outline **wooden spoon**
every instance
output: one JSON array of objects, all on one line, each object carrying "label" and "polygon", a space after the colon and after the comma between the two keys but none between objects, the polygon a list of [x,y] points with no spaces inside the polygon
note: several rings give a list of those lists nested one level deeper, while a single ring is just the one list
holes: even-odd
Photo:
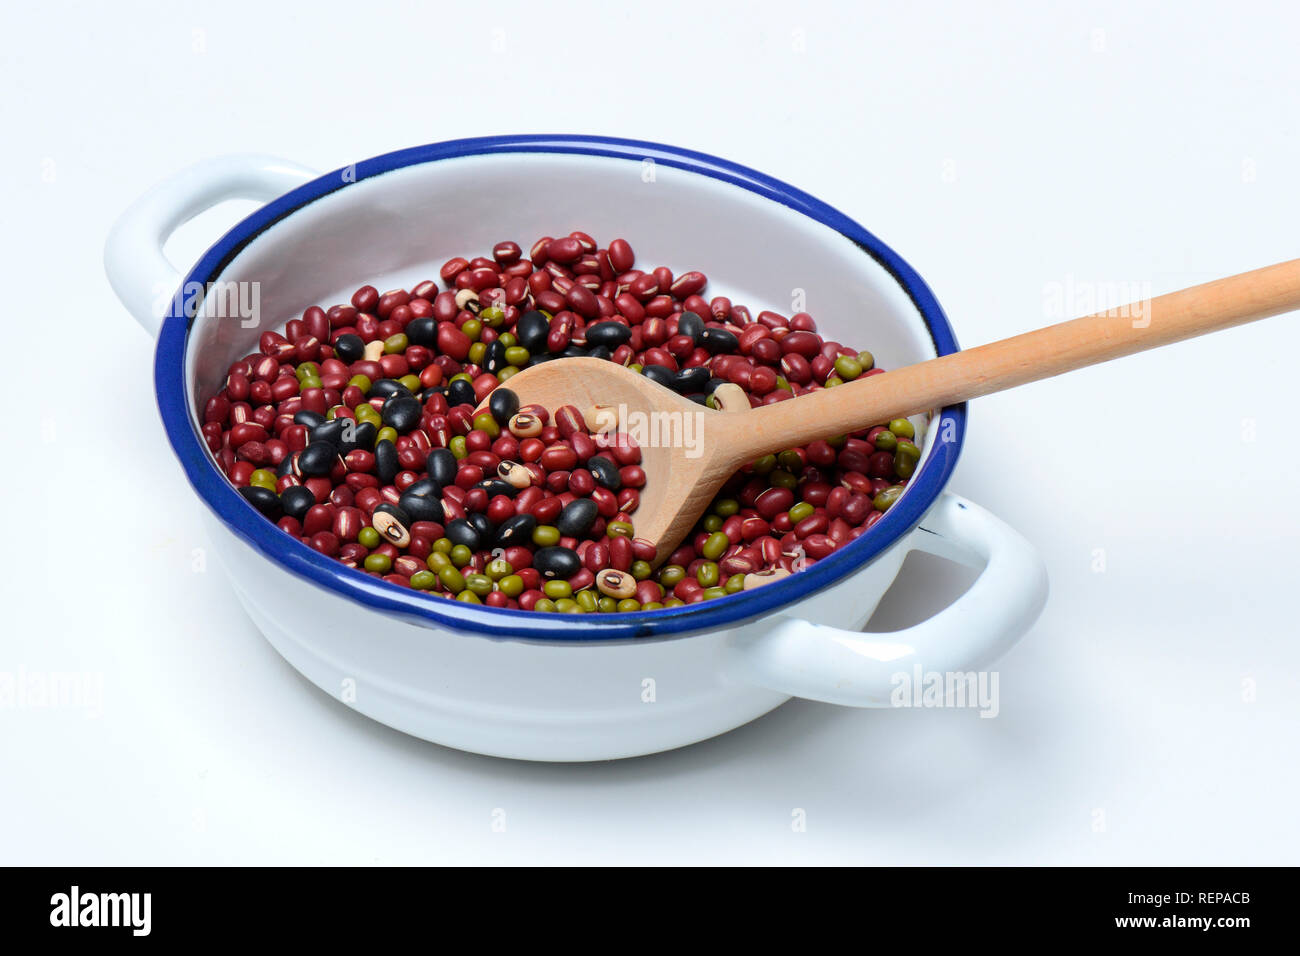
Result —
[{"label": "wooden spoon", "polygon": [[[594,405],[609,406],[609,417],[652,439],[641,443],[646,480],[634,521],[637,536],[656,543],[658,564],[679,545],[728,478],[745,464],[761,456],[984,395],[1181,340],[1300,308],[1300,263],[1297,259],[1048,327],[759,408],[723,413],[705,408],[631,370],[603,359],[577,357],[553,360],[524,369],[506,382],[524,404],[539,404],[551,410],[570,404],[585,412]],[[588,422],[593,431],[602,423]]]}]

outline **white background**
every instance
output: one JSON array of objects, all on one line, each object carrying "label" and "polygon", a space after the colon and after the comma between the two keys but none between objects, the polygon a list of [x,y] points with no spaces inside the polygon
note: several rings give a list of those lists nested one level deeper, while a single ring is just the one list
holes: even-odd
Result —
[{"label": "white background", "polygon": [[[1054,588],[1042,620],[1000,666],[1001,715],[984,721],[970,711],[857,711],[797,701],[730,735],[677,752],[609,765],[539,766],[466,755],[410,739],[350,712],[299,678],[254,631],[215,565],[198,573],[199,508],[167,448],[151,394],[151,343],[110,294],[99,259],[113,217],[148,186],[192,161],[230,151],[268,151],[327,170],[391,149],[447,138],[509,132],[591,132],[669,142],[750,164],[826,199],[894,245],[929,281],[968,346],[1059,320],[1052,290],[1145,282],[1156,293],[1300,255],[1297,17],[1280,3],[740,4],[731,12],[696,3],[459,6],[315,3],[296,12],[234,0],[220,4],[6,5],[0,107],[4,290],[3,638],[0,673],[86,672],[104,680],[99,708],[0,708],[0,861],[35,863],[435,862],[1300,863],[1295,807],[1300,658],[1295,620],[1300,463],[1293,402],[1300,329],[1292,315],[978,401],[953,488],[995,511],[1042,549]],[[922,619],[960,591],[966,573],[912,558],[870,627],[882,631]],[[206,214],[172,243],[177,262],[189,262],[248,206]],[[807,833],[791,832],[793,809],[807,811]],[[506,832],[492,832],[493,809],[507,811]]]}]

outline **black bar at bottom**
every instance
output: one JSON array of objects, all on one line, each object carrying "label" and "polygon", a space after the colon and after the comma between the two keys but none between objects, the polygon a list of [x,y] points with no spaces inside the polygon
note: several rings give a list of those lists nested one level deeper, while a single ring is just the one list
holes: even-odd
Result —
[{"label": "black bar at bottom", "polygon": [[539,880],[533,873],[465,872],[454,874],[425,869],[193,868],[57,868],[8,868],[10,890],[0,896],[0,923],[7,943],[38,936],[44,943],[66,935],[91,944],[103,938],[232,941],[261,938],[266,928],[289,934],[298,942],[374,939],[388,930],[435,940],[451,932],[522,928],[536,918],[537,944],[561,926],[579,938],[610,919],[626,920],[634,937],[683,921],[708,920],[717,931],[728,923],[738,939],[761,927],[836,926],[861,939],[940,940],[944,931],[994,933],[993,939],[1122,937],[1179,942],[1197,936],[1230,943],[1257,929],[1285,930],[1294,874],[1288,869],[1204,868],[1062,868],[866,869],[826,874],[733,871],[700,875],[620,872],[592,876],[577,870]]}]

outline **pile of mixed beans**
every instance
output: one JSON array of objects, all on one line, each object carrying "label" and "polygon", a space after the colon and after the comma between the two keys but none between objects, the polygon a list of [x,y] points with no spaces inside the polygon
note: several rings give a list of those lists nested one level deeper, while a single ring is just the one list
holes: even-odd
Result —
[{"label": "pile of mixed beans", "polygon": [[696,603],[770,583],[824,558],[871,527],[900,495],[921,458],[912,424],[905,419],[760,458],[732,477],[686,541],[656,570],[653,545],[635,536],[635,514],[645,479],[640,450],[628,435],[591,429],[582,409],[523,407],[503,383],[524,367],[559,357],[590,356],[618,362],[710,408],[768,404],[878,373],[871,354],[822,339],[810,314],[752,313],[724,297],[704,298],[705,274],[636,267],[633,249],[621,238],[602,249],[591,236],[578,232],[534,242],[526,258],[518,243],[500,242],[489,257],[451,259],[435,281],[383,293],[367,284],[345,304],[309,308],[284,329],[261,334],[259,351],[232,364],[224,387],[202,408],[202,435],[228,478],[259,511],[318,552],[392,583],[459,601],[545,612],[630,612]]}]

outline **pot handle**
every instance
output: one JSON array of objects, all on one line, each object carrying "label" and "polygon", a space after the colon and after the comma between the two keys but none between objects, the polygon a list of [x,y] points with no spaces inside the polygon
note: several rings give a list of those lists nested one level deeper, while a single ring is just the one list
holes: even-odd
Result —
[{"label": "pot handle", "polygon": [[803,698],[857,707],[888,707],[903,674],[910,681],[918,664],[923,672],[961,672],[989,664],[1013,645],[1032,625],[1045,605],[1049,585],[1043,560],[1025,538],[988,511],[959,496],[945,493],[908,538],[907,550],[920,550],[984,569],[968,591],[929,620],[893,633],[864,633],[788,618],[768,629],[738,634],[728,648],[730,673],[752,683]]},{"label": "pot handle", "polygon": [[238,154],[206,160],[182,170],[145,193],[122,214],[111,229],[105,244],[104,265],[111,286],[123,305],[152,336],[156,336],[181,280],[181,274],[166,258],[162,249],[168,237],[182,224],[222,201],[241,198],[271,200],[316,177],[317,173],[301,165],[267,155]]}]

